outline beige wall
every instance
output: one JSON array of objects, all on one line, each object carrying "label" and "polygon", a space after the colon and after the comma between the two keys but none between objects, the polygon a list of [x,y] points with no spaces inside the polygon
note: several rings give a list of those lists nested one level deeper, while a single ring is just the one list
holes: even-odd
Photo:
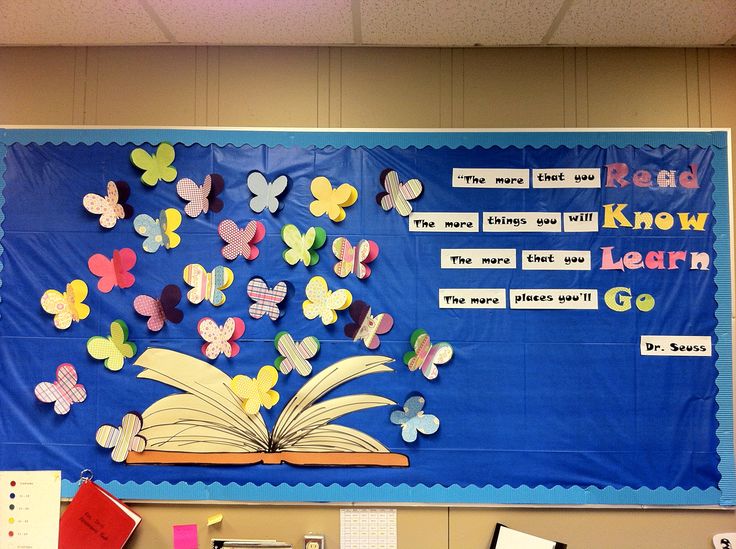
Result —
[{"label": "beige wall", "polygon": [[[364,127],[736,127],[736,50],[681,49],[439,49],[131,47],[127,48],[0,48],[0,124],[50,124]],[[398,517],[400,547],[411,549],[478,549],[487,547],[496,520],[541,535],[566,541],[571,549],[623,549],[632,548],[707,549],[714,532],[736,531],[736,515],[730,511],[598,509],[476,509],[401,507]],[[130,546],[137,549],[171,546],[171,524],[195,522],[200,526],[200,547],[205,548],[210,535],[282,538],[296,545],[307,531],[326,533],[329,549],[339,548],[339,511],[337,507],[299,506],[292,507],[140,504],[134,507],[145,518]],[[224,510],[224,525],[207,531],[206,516]]]}]

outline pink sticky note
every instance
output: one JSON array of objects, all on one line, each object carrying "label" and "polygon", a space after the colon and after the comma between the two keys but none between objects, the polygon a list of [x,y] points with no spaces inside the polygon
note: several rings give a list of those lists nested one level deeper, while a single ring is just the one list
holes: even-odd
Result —
[{"label": "pink sticky note", "polygon": [[196,524],[188,524],[184,525],[173,525],[173,549],[198,549],[198,533]]}]

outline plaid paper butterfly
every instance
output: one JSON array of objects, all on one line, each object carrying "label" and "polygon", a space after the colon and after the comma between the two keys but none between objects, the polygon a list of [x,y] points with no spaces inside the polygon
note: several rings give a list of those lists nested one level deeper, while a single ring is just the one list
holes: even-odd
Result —
[{"label": "plaid paper butterfly", "polygon": [[88,193],[83,198],[83,205],[86,210],[93,214],[100,215],[99,223],[102,227],[110,229],[114,227],[119,219],[131,218],[133,211],[132,206],[126,203],[130,195],[130,187],[126,182],[120,181],[109,181],[107,184],[107,193],[105,197],[94,193]]},{"label": "plaid paper butterfly", "polygon": [[194,304],[198,304],[206,300],[216,306],[220,306],[226,301],[226,297],[223,291],[231,285],[234,279],[234,273],[227,267],[217,266],[209,274],[202,265],[196,264],[189,264],[184,268],[183,275],[184,281],[193,288],[187,292],[187,299]]},{"label": "plaid paper butterfly", "polygon": [[274,345],[281,356],[275,360],[274,366],[279,369],[282,374],[287,374],[295,369],[301,376],[308,376],[312,370],[312,366],[308,359],[312,358],[316,355],[320,348],[320,342],[316,337],[312,336],[305,337],[303,340],[297,343],[288,332],[282,331],[276,334],[274,341]]},{"label": "plaid paper butterfly", "polygon": [[172,284],[164,287],[162,291],[159,299],[146,295],[140,295],[135,298],[133,304],[135,311],[141,315],[150,317],[147,322],[148,329],[156,332],[161,330],[167,320],[176,324],[180,323],[183,319],[183,311],[176,307],[179,303],[181,299],[181,291],[178,286]]},{"label": "plaid paper butterfly", "polygon": [[349,313],[354,322],[345,326],[344,331],[345,335],[354,341],[361,340],[367,348],[373,350],[379,347],[380,343],[379,335],[383,335],[390,331],[394,323],[393,317],[387,313],[381,313],[374,316],[371,313],[371,307],[365,302],[358,300],[351,304],[349,308]]},{"label": "plaid paper butterfly", "polygon": [[54,412],[59,415],[65,415],[70,411],[72,404],[83,402],[86,398],[87,394],[84,386],[77,383],[78,377],[76,370],[72,364],[68,363],[63,363],[56,368],[56,380],[52,383],[46,382],[42,382],[36,385],[34,392],[36,398],[42,402],[49,403],[54,402]]},{"label": "plaid paper butterfly", "polygon": [[275,321],[283,315],[283,312],[278,305],[285,300],[288,292],[288,286],[286,282],[282,281],[278,282],[273,288],[269,287],[265,280],[259,277],[254,277],[249,282],[247,286],[247,294],[254,302],[249,308],[249,313],[252,318],[259,319],[267,315],[271,320]]},{"label": "plaid paper butterfly", "polygon": [[97,429],[95,439],[98,444],[104,448],[113,448],[111,455],[113,460],[119,463],[124,462],[130,452],[144,452],[146,445],[146,438],[137,434],[142,430],[143,421],[140,415],[134,412],[129,412],[122,417],[121,426],[117,427],[109,424],[104,424]]},{"label": "plaid paper butterfly", "polygon": [[402,439],[406,442],[410,443],[416,441],[418,432],[426,435],[430,435],[436,433],[440,426],[440,422],[436,415],[426,414],[422,411],[425,404],[425,397],[418,395],[407,399],[403,407],[403,411],[397,410],[391,413],[390,417],[390,421],[395,424],[401,426]]},{"label": "plaid paper butterfly", "polygon": [[401,216],[406,217],[411,213],[413,209],[409,201],[418,198],[421,194],[423,190],[422,182],[418,179],[414,178],[402,183],[396,171],[391,169],[384,169],[380,175],[380,184],[385,190],[377,194],[376,200],[383,210],[390,211],[393,207]]},{"label": "plaid paper butterfly", "polygon": [[205,178],[201,186],[189,178],[183,178],[178,181],[176,187],[178,196],[188,202],[184,208],[185,213],[190,217],[195,218],[201,214],[210,211],[217,213],[221,211],[224,205],[223,200],[217,197],[224,189],[224,179],[218,174],[209,174]]},{"label": "plaid paper butterfly", "polygon": [[412,333],[410,341],[414,349],[404,355],[404,361],[411,372],[420,369],[425,377],[430,380],[435,379],[438,375],[438,370],[437,365],[442,365],[447,363],[453,357],[453,349],[447,342],[441,342],[433,345],[427,332],[422,329],[417,329]]},{"label": "plaid paper butterfly", "polygon": [[239,228],[234,221],[227,219],[221,222],[218,227],[218,234],[227,243],[222,249],[222,256],[229,260],[233,260],[242,255],[247,260],[252,260],[258,257],[259,251],[255,245],[263,239],[265,235],[265,226],[259,221],[253,220],[249,221],[243,229]]},{"label": "plaid paper butterfly", "polygon": [[234,357],[239,353],[240,348],[236,340],[245,334],[245,325],[241,318],[235,317],[228,317],[222,326],[218,325],[212,318],[204,317],[197,323],[197,330],[200,335],[205,341],[201,349],[203,354],[210,359],[215,359],[222,353],[228,358]]},{"label": "plaid paper butterfly", "polygon": [[366,264],[375,260],[378,255],[379,249],[377,244],[371,240],[360,240],[354,248],[346,237],[338,237],[333,241],[332,250],[335,256],[340,260],[334,267],[334,271],[336,275],[342,278],[347,277],[352,271],[358,279],[364,279],[371,275],[371,268]]}]

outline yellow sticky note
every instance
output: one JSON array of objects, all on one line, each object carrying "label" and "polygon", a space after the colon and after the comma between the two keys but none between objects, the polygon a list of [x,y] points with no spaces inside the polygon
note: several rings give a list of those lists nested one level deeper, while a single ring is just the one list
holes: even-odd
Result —
[{"label": "yellow sticky note", "polygon": [[223,520],[223,514],[219,513],[208,517],[207,522],[207,526],[212,526],[219,523]]}]

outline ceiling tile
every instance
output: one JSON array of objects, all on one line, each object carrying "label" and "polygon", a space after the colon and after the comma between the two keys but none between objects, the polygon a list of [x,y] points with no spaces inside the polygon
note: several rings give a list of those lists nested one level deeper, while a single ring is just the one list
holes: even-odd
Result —
[{"label": "ceiling tile", "polygon": [[47,0],[0,0],[0,44],[27,45],[67,45],[150,44],[166,42],[166,38],[139,3],[134,1],[122,2],[86,0],[55,0],[51,2]]},{"label": "ceiling tile", "polygon": [[204,2],[200,0],[146,0],[178,43],[194,44],[269,45],[316,45],[349,44],[353,42],[353,26],[350,0],[281,0],[277,1],[255,0],[215,1]]},{"label": "ceiling tile", "polygon": [[732,0],[661,0],[654,2],[647,0],[577,0],[572,3],[549,43],[559,45],[567,44],[582,46],[704,46],[724,44],[736,34],[736,3]]},{"label": "ceiling tile", "polygon": [[539,45],[564,0],[517,0],[502,2],[493,2],[486,0],[430,0],[386,2],[382,0],[360,0],[360,11],[363,44],[412,46]]}]

